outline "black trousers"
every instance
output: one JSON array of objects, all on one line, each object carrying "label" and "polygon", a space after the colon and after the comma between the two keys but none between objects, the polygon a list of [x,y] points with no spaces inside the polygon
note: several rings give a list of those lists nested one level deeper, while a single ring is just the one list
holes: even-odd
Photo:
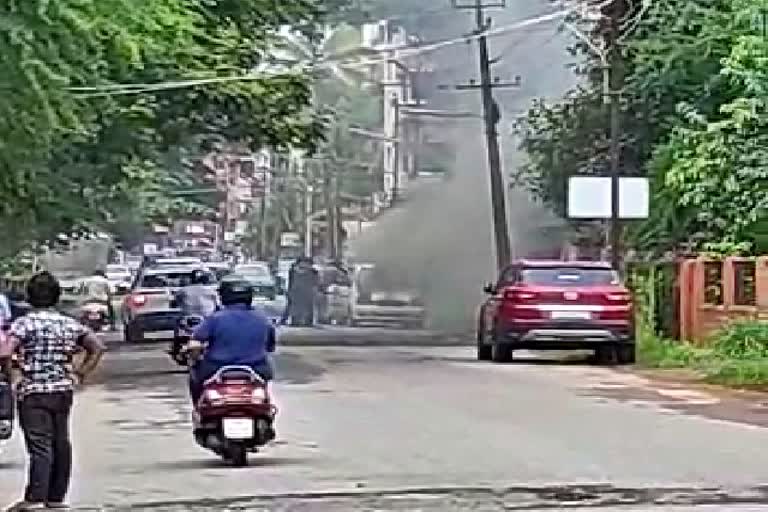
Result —
[{"label": "black trousers", "polygon": [[19,417],[29,457],[29,471],[28,482],[24,497],[25,501],[33,503],[59,503],[64,501],[69,487],[72,464],[72,451],[69,432],[69,422],[73,399],[72,391],[49,393],[31,394],[21,399],[19,406]]}]

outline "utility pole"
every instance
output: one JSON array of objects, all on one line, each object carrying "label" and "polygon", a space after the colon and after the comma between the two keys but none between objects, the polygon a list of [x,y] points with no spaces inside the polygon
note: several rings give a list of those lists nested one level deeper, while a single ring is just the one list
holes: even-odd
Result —
[{"label": "utility pole", "polygon": [[400,178],[400,174],[401,170],[400,165],[403,150],[402,143],[400,136],[400,101],[396,95],[391,100],[394,113],[394,119],[393,124],[395,141],[393,146],[394,154],[393,158],[394,162],[393,176],[394,182],[392,193],[392,204],[396,204],[399,199],[399,194],[401,185]]},{"label": "utility pole", "polygon": [[334,237],[335,245],[334,249],[333,260],[340,260],[343,255],[343,242],[342,238],[343,218],[343,203],[341,195],[342,189],[342,173],[338,173],[335,175],[334,186],[334,191],[333,195],[334,199]]},{"label": "utility pole", "polygon": [[[323,190],[325,207],[326,225],[326,251],[329,258],[333,259],[335,256],[336,245],[335,232],[335,206],[333,184],[333,177],[328,161],[323,159]],[[331,163],[335,163],[333,159]]]},{"label": "utility pole", "polygon": [[[620,109],[621,93],[623,78],[620,68],[620,53],[617,46],[619,12],[611,12],[605,44],[608,52],[608,64],[610,71],[609,87],[610,91],[610,150],[611,206],[610,230],[611,262],[613,269],[617,271],[621,271],[621,238],[620,201],[619,197],[620,191],[620,120],[621,114]],[[619,11],[618,5],[611,11]]]},{"label": "utility pole", "polygon": [[501,270],[510,263],[511,251],[507,220],[504,184],[501,167],[501,162],[497,126],[501,116],[499,107],[493,96],[493,89],[500,87],[514,87],[519,86],[519,77],[514,83],[502,83],[497,79],[492,79],[487,37],[483,35],[490,26],[490,19],[486,20],[483,9],[492,8],[506,8],[506,0],[500,0],[485,3],[481,0],[463,3],[458,0],[452,0],[453,7],[457,9],[471,9],[475,11],[476,25],[475,35],[481,35],[478,39],[480,67],[480,85],[476,84],[473,79],[469,84],[455,86],[456,90],[480,89],[482,97],[483,113],[486,135],[490,178],[491,196],[497,268]]}]

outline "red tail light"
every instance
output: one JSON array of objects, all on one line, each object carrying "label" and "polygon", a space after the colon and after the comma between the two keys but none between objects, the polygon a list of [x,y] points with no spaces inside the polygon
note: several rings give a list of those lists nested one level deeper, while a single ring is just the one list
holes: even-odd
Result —
[{"label": "red tail light", "polygon": [[145,305],[147,301],[147,297],[145,295],[137,294],[131,296],[130,301],[131,305],[135,307],[141,307]]},{"label": "red tail light", "polygon": [[606,299],[611,302],[615,302],[626,303],[631,301],[631,294],[624,292],[619,292],[615,293],[606,293]]},{"label": "red tail light", "polygon": [[533,292],[520,290],[511,289],[505,291],[503,295],[504,299],[512,301],[531,300],[536,298],[537,294]]}]

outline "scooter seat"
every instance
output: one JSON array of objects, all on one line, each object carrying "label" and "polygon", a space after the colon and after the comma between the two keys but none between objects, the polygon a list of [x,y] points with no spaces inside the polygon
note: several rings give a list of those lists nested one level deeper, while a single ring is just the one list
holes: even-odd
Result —
[{"label": "scooter seat", "polygon": [[205,385],[214,384],[219,384],[227,381],[236,380],[246,380],[252,383],[259,383],[263,385],[265,384],[264,379],[260,376],[251,368],[247,366],[226,366],[221,368],[211,377],[205,382]]}]

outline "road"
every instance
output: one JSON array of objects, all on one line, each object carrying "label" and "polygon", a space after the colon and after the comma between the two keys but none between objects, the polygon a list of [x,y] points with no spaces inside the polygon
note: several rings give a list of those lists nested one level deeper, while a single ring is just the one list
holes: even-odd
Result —
[{"label": "road", "polygon": [[[378,346],[289,346],[282,349],[277,361],[280,377],[274,389],[280,406],[279,441],[253,458],[250,468],[231,469],[195,445],[191,438],[184,375],[177,372],[157,344],[132,347],[114,345],[94,383],[78,395],[73,427],[77,456],[72,500],[84,506],[151,504],[153,510],[212,510],[237,505],[243,510],[509,510],[574,503],[612,510],[619,504],[660,505],[652,510],[689,510],[688,504],[716,503],[696,510],[738,510],[739,502],[768,503],[765,489],[743,490],[763,483],[768,465],[768,419],[755,400],[651,380],[628,371],[594,367],[582,361],[560,362],[535,358],[508,366],[477,363],[470,347]],[[14,499],[23,482],[24,452],[17,436],[0,456],[0,503]]]}]

